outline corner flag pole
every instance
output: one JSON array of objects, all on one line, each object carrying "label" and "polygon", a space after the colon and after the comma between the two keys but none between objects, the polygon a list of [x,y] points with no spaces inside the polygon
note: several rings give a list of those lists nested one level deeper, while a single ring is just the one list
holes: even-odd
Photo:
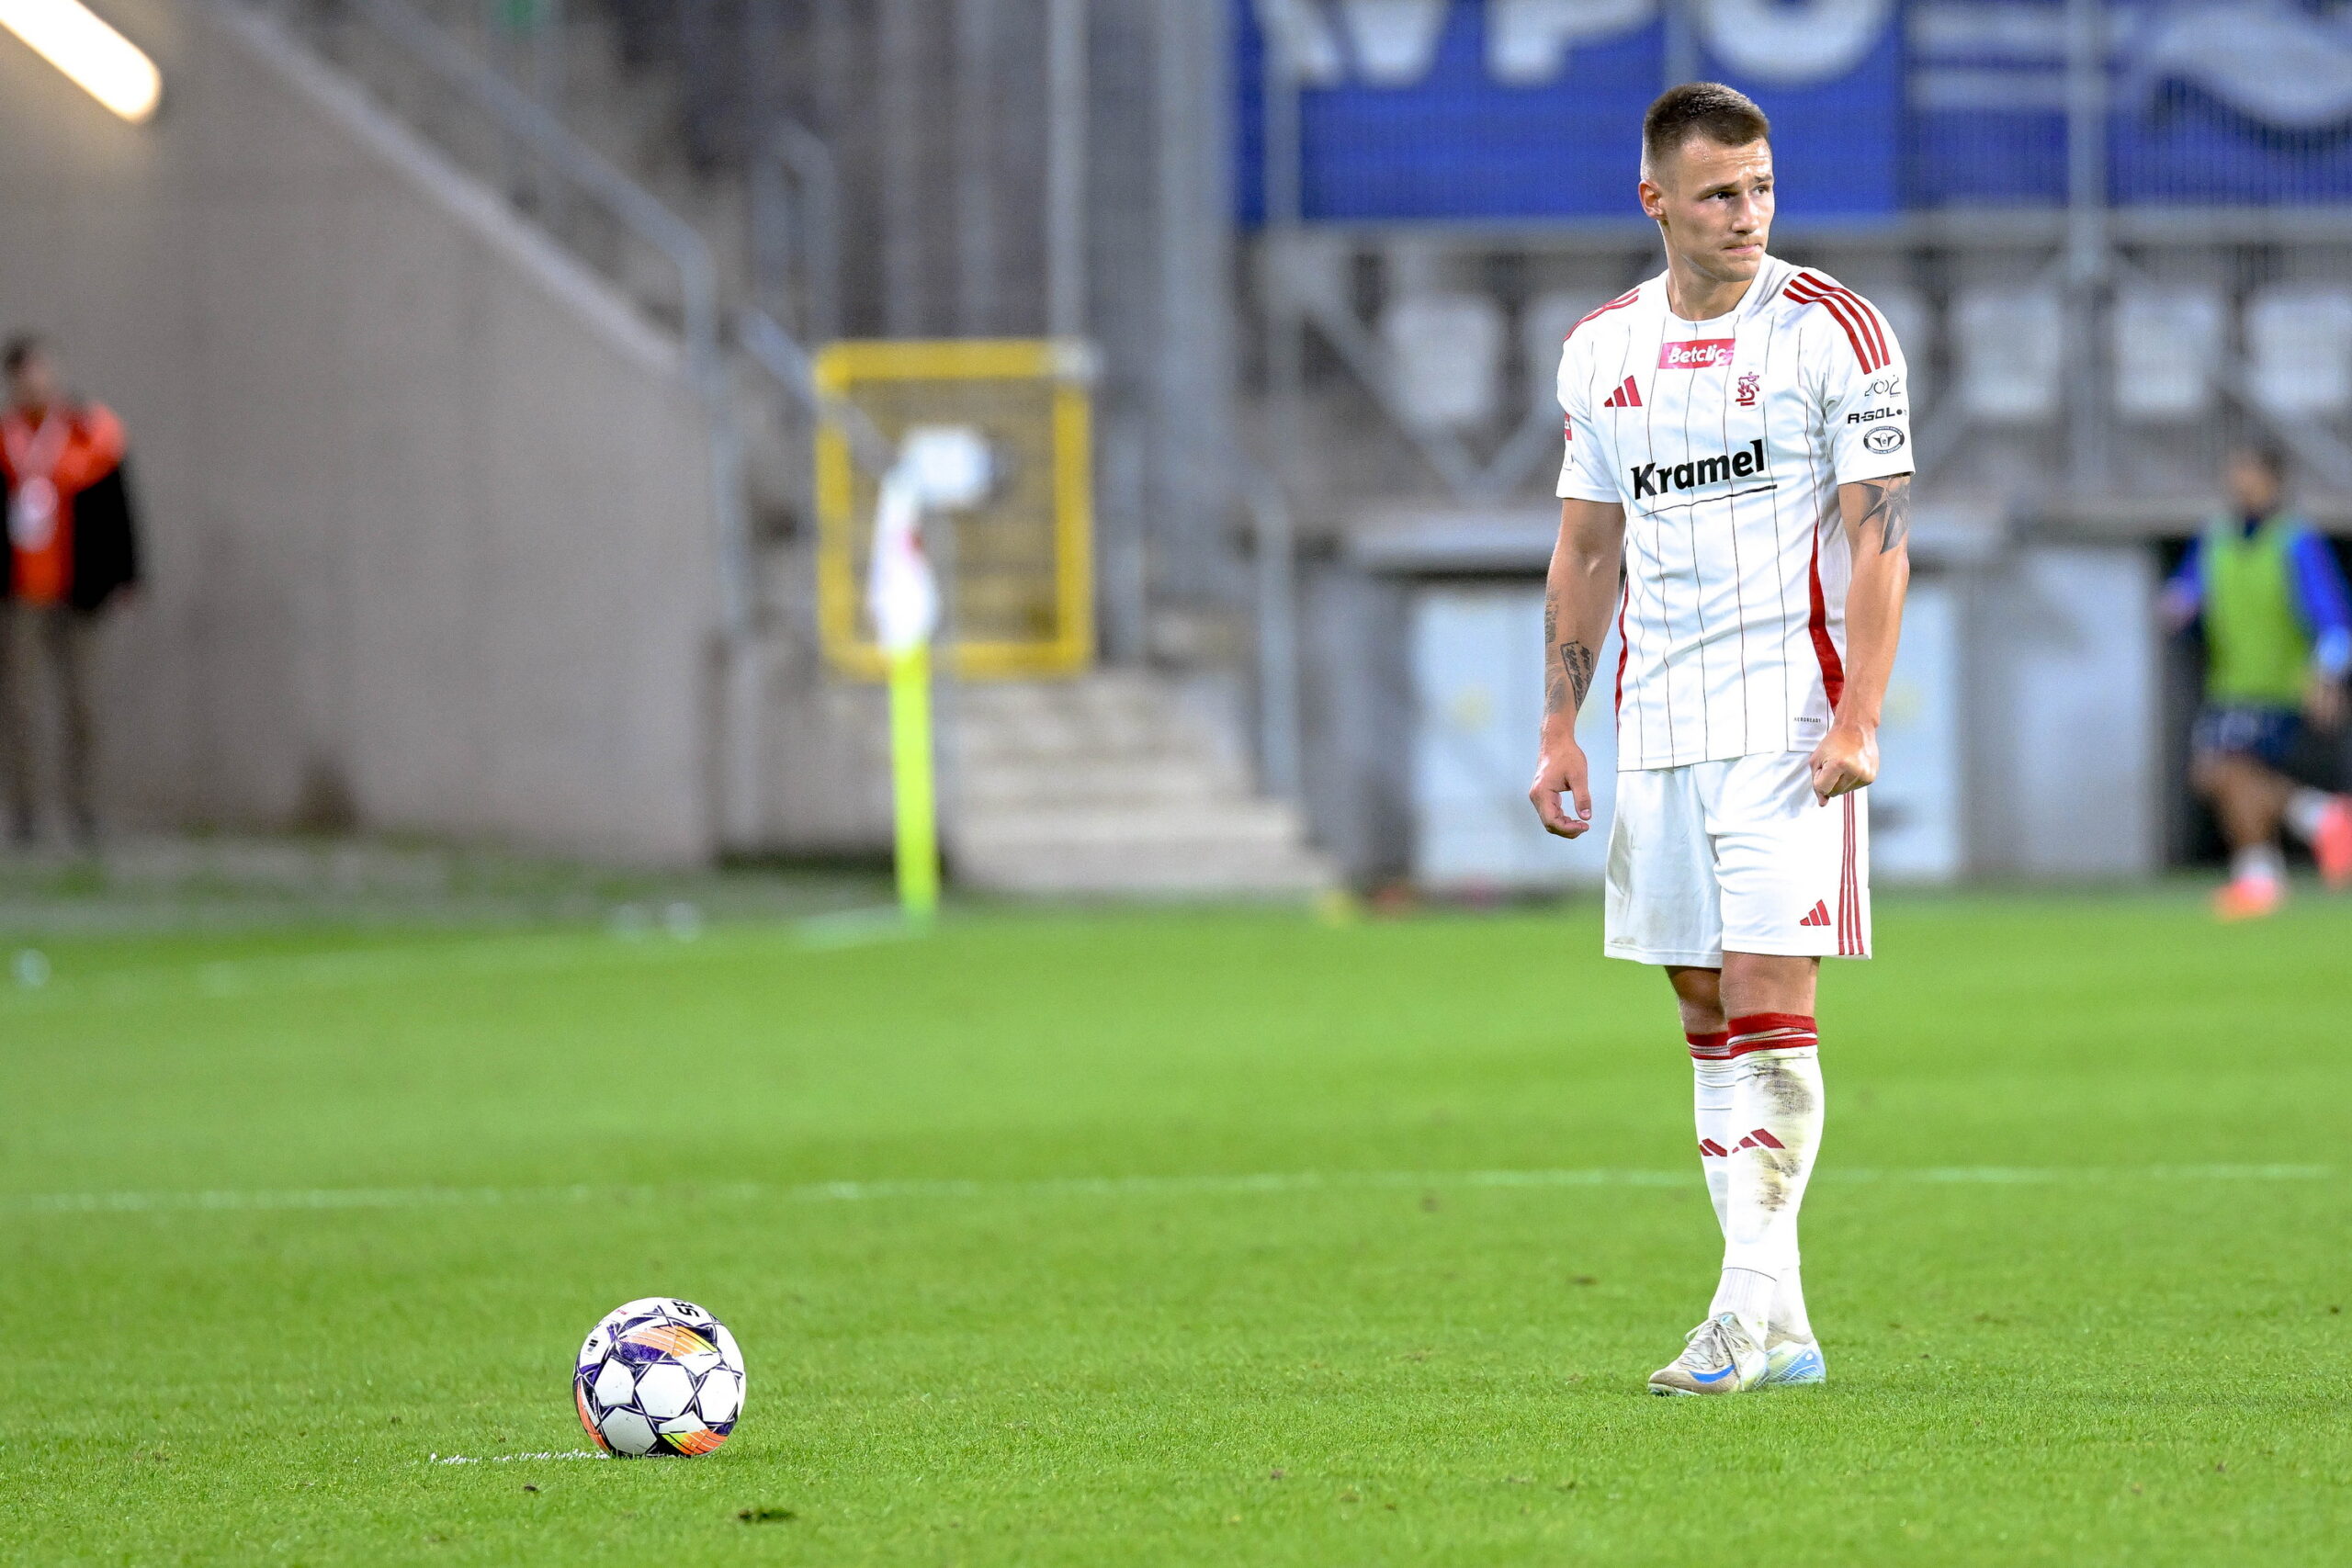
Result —
[{"label": "corner flag pole", "polygon": [[889,696],[892,768],[895,808],[895,857],[898,892],[902,911],[910,925],[929,925],[935,916],[939,900],[940,872],[937,844],[929,644],[921,642],[889,652]]},{"label": "corner flag pole", "polygon": [[910,431],[904,451],[879,485],[867,602],[888,678],[897,888],[902,912],[910,926],[928,927],[936,916],[940,893],[930,648],[940,620],[940,590],[924,550],[922,527],[925,508],[960,498],[953,458],[975,461],[935,431]]}]

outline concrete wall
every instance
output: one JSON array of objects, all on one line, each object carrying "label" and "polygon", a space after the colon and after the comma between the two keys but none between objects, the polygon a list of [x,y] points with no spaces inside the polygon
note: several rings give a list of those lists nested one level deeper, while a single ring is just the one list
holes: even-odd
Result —
[{"label": "concrete wall", "polygon": [[1980,873],[2047,880],[2132,879],[2154,874],[2163,864],[2162,651],[2153,610],[2158,586],[2154,549],[2142,544],[2035,543],[1974,581],[1969,703],[1970,864]]},{"label": "concrete wall", "polygon": [[106,794],[117,818],[171,824],[277,825],[348,814],[363,829],[425,831],[618,860],[685,863],[711,852],[714,567],[705,427],[673,345],[421,144],[217,0],[97,0],[99,9],[160,62],[167,98],[150,127],[122,126],[6,34],[0,48],[0,325],[51,334],[77,387],[115,405],[130,427],[147,524],[149,592],[108,627],[102,694]]}]

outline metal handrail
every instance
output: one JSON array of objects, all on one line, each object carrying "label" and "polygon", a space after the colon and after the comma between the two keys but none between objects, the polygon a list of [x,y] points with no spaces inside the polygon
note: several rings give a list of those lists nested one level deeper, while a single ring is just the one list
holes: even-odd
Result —
[{"label": "metal handrail", "polygon": [[[764,307],[782,308],[796,238],[805,264],[805,311],[799,322],[810,341],[826,342],[839,335],[840,261],[838,168],[830,145],[798,121],[783,119],[753,162],[750,178],[751,226],[755,248],[755,284]],[[786,176],[799,190],[802,205],[796,231],[785,186]]]},{"label": "metal handrail", "polygon": [[700,232],[565,126],[561,119],[485,63],[406,0],[342,0],[348,11],[362,17],[448,88],[467,99],[510,136],[525,144],[547,168],[605,208],[622,226],[668,259],[679,275],[682,342],[689,382],[704,404],[710,425],[709,451],[722,626],[730,642],[748,637],[753,623],[749,531],[745,510],[742,454],[721,350],[718,272],[711,248]]},{"label": "metal handrail", "polygon": [[665,255],[679,273],[683,337],[690,365],[698,376],[715,379],[718,367],[718,269],[709,245],[701,233],[570,130],[548,108],[530,98],[405,0],[343,0],[349,8],[368,17],[415,58],[553,167],[562,177],[599,201],[631,231]]},{"label": "metal handrail", "polygon": [[755,305],[740,307],[733,314],[734,339],[751,363],[767,374],[810,419],[831,419],[841,426],[856,466],[877,478],[888,472],[893,459],[891,445],[860,407],[843,399],[827,396],[817,384],[814,363],[804,345],[763,309]]}]

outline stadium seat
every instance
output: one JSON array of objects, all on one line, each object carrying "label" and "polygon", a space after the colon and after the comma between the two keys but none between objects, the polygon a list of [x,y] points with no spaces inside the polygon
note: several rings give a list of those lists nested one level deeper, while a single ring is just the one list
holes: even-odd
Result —
[{"label": "stadium seat", "polygon": [[2065,335],[2062,303],[2055,290],[2011,286],[1980,286],[1962,290],[1956,299],[1951,321],[1962,404],[1974,418],[1994,423],[2025,423],[2051,419],[2060,408]]},{"label": "stadium seat", "polygon": [[2331,285],[2279,284],[2258,290],[2245,307],[2245,329],[2252,393],[2257,402],[2273,413],[2304,418],[2340,415],[2352,406],[2352,291]]},{"label": "stadium seat", "polygon": [[1408,418],[1426,428],[1456,428],[1476,425],[1493,418],[1498,404],[1505,324],[1499,306],[1485,295],[1462,292],[1433,292],[1404,296],[1389,306],[1381,318],[1381,333],[1396,360],[1396,395]]},{"label": "stadium seat", "polygon": [[1598,289],[1566,289],[1544,292],[1529,301],[1521,315],[1521,339],[1532,387],[1537,397],[1553,397],[1564,344],[1579,321],[1615,296]]},{"label": "stadium seat", "polygon": [[2116,408],[2124,419],[2146,423],[2184,422],[2204,414],[2212,403],[2211,370],[2226,352],[2226,306],[2220,290],[2208,285],[2131,285],[2119,291],[2110,325]]}]

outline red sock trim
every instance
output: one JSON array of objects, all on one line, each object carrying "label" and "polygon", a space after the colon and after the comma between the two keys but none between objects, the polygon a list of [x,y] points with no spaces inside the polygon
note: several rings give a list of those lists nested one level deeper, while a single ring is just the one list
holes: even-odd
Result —
[{"label": "red sock trim", "polygon": [[1729,1039],[1724,1054],[1729,1059],[1756,1051],[1816,1048],[1818,1042],[1815,1018],[1806,1014],[1760,1013],[1730,1019]]},{"label": "red sock trim", "polygon": [[1725,1058],[1729,1054],[1728,1047],[1730,1037],[1728,1031],[1702,1034],[1685,1033],[1690,1055],[1694,1059],[1712,1060]]},{"label": "red sock trim", "polygon": [[1730,1018],[1728,1033],[1734,1037],[1773,1030],[1796,1029],[1810,1032],[1815,1032],[1816,1021],[1815,1016],[1780,1013],[1760,1013]]}]

